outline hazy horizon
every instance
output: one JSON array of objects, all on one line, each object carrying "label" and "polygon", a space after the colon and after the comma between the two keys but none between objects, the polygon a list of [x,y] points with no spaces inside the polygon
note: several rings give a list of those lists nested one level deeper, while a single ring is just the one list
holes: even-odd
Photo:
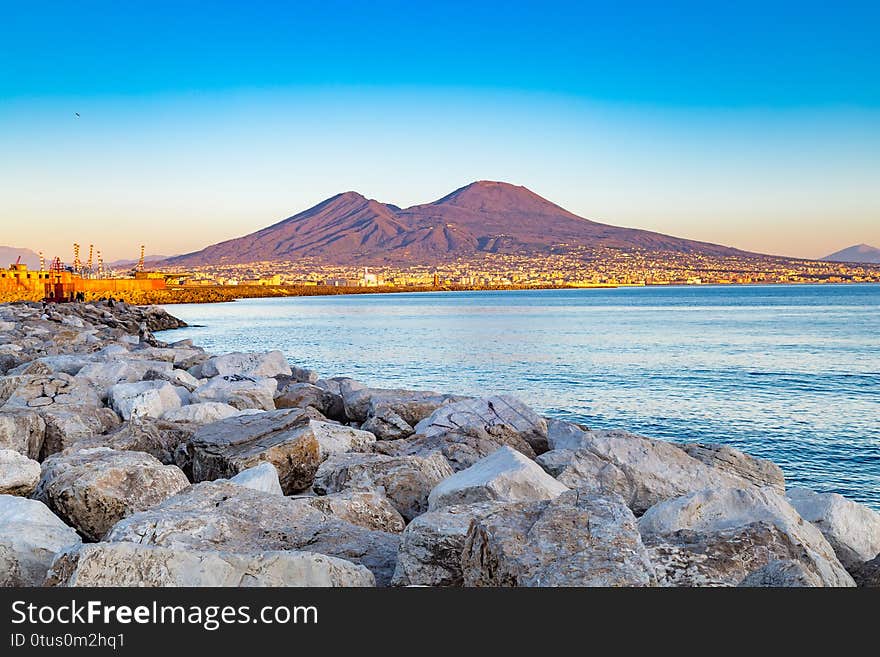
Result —
[{"label": "hazy horizon", "polygon": [[586,219],[778,255],[817,258],[859,243],[880,246],[880,84],[869,62],[880,60],[880,47],[872,35],[880,8],[744,3],[732,9],[685,3],[679,11],[645,2],[621,9],[566,3],[423,7],[388,1],[364,8],[345,3],[218,5],[205,15],[194,5],[158,2],[148,8],[57,5],[47,11],[10,6],[0,31],[0,52],[14,65],[0,71],[0,219],[4,228],[0,242],[70,259],[72,242],[101,247],[105,261],[137,258],[140,243],[152,254],[181,254],[263,228],[347,190],[402,207],[429,202],[475,180],[499,180],[523,186]]}]

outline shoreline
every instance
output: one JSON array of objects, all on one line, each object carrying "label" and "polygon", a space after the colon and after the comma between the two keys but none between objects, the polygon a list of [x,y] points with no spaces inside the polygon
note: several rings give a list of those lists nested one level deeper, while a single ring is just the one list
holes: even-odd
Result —
[{"label": "shoreline", "polygon": [[[0,511],[13,520],[0,526],[0,546],[13,564],[13,586],[220,586],[226,573],[270,586],[845,586],[880,584],[880,514],[837,495],[788,488],[777,465],[720,444],[679,444],[542,417],[519,399],[507,395],[463,396],[448,392],[374,388],[347,377],[328,378],[291,364],[280,351],[212,355],[188,340],[164,343],[152,333],[186,325],[160,308],[81,303],[59,304],[0,304]],[[24,534],[42,547],[32,550],[17,539]],[[144,485],[118,487],[112,481],[141,481]],[[222,561],[223,567],[191,568]],[[817,510],[834,508],[834,519]]]},{"label": "shoreline", "polygon": [[[492,286],[458,286],[454,285],[401,287],[397,286],[356,287],[334,286],[206,286],[178,287],[148,292],[132,292],[118,293],[113,296],[114,300],[140,306],[161,306],[181,304],[223,303],[252,298],[276,298],[326,296],[344,296],[368,294],[402,294],[423,293],[552,290],[582,290],[640,288],[700,288],[782,286],[867,286],[880,284],[872,282],[757,282],[751,283],[659,284],[617,284],[522,286],[518,285]],[[39,301],[35,299],[0,299],[0,303],[14,303],[20,301]],[[103,299],[91,294],[86,299],[87,303],[99,302]]]}]

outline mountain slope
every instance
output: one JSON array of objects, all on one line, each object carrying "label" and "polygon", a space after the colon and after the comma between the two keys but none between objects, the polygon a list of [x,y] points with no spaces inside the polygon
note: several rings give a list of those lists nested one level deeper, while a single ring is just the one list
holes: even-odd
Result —
[{"label": "mountain slope", "polygon": [[397,221],[395,210],[355,192],[347,192],[333,197],[303,212],[249,235],[216,244],[197,252],[168,259],[165,264],[182,265],[222,264],[243,263],[270,260],[286,260],[295,258],[343,255],[351,258],[380,249],[387,240],[406,231],[406,227]]},{"label": "mountain slope", "polygon": [[0,246],[0,268],[6,268],[10,265],[15,263],[20,255],[22,263],[27,265],[29,269],[38,269],[40,261],[39,255],[30,249],[5,246]]},{"label": "mountain slope", "polygon": [[[129,259],[121,259],[105,263],[105,265],[111,268],[118,268],[133,267],[137,265],[140,259]],[[174,256],[160,255],[146,255],[144,259],[145,265],[154,264],[167,259]]]},{"label": "mountain slope", "polygon": [[434,202],[403,209],[368,199],[354,192],[340,194],[296,215],[249,235],[210,246],[201,251],[169,259],[163,264],[177,266],[241,263],[314,257],[331,264],[403,261],[430,264],[482,252],[540,255],[577,246],[656,250],[713,255],[732,255],[744,252],[727,247],[668,236],[653,232],[607,225],[582,218],[524,188],[500,182],[480,181],[464,187]]},{"label": "mountain slope", "polygon": [[822,258],[823,261],[857,263],[876,264],[880,264],[880,248],[873,247],[866,244],[861,244],[846,248]]}]

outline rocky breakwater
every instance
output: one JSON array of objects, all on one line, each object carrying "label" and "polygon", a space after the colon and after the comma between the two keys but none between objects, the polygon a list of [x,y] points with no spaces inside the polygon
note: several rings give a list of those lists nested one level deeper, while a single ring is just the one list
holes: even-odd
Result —
[{"label": "rocky breakwater", "polygon": [[43,586],[830,586],[877,585],[880,515],[841,496],[787,488],[781,470],[773,464],[721,445],[668,443],[620,431],[601,431],[542,417],[516,398],[503,395],[471,398],[430,391],[375,389],[348,378],[322,378],[315,372],[290,365],[280,352],[212,355],[187,341],[164,344],[152,332],[181,324],[161,310],[117,305],[21,303],[0,306],[0,585]]}]

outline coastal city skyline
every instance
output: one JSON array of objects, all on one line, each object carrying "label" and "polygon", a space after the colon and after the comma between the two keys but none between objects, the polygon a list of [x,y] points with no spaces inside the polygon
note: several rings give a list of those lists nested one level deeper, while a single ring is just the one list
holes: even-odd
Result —
[{"label": "coastal city skyline", "polygon": [[[222,3],[205,16],[194,7],[174,6],[175,22],[162,21],[161,3],[150,8],[64,6],[37,18],[24,7],[9,7],[3,25],[3,55],[17,65],[0,72],[0,118],[3,243],[65,256],[73,243],[100,243],[106,260],[136,259],[138,245],[147,241],[153,254],[176,255],[252,232],[347,189],[402,207],[428,202],[475,179],[502,180],[527,187],[587,219],[787,257],[816,258],[859,243],[880,245],[880,201],[873,189],[880,172],[880,87],[866,67],[876,48],[869,26],[876,23],[877,7],[866,6],[846,15],[819,6],[798,7],[794,22],[785,6],[726,9],[689,4],[686,22],[651,4],[615,9],[556,2],[550,7],[508,2],[503,11],[453,5],[431,11],[385,1],[365,8],[346,5],[246,8]],[[561,26],[557,11],[572,18]],[[344,8],[347,21],[333,20]]]},{"label": "coastal city skyline", "polygon": [[138,260],[108,261],[99,246],[74,243],[71,259],[0,247],[0,256],[14,262],[7,271],[0,270],[0,299],[74,298],[95,299],[111,293],[119,299],[137,303],[179,303],[259,296],[312,296],[354,291],[411,291],[613,287],[675,285],[723,285],[880,282],[880,251],[862,244],[818,260],[800,260],[733,249],[726,246],[588,221],[526,188],[496,181],[477,181],[453,191],[435,202],[406,208],[373,200],[354,192],[344,192],[258,231],[186,254],[149,257],[142,243]]}]

